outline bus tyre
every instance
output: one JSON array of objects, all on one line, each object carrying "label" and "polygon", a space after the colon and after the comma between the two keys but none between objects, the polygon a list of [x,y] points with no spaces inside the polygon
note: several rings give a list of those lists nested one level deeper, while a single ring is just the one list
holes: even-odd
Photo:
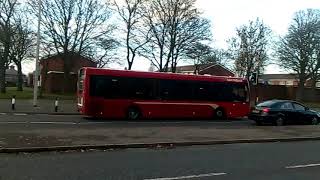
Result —
[{"label": "bus tyre", "polygon": [[226,119],[225,118],[225,113],[223,109],[221,108],[217,108],[214,113],[214,115],[215,119],[222,120]]},{"label": "bus tyre", "polygon": [[130,107],[129,109],[128,107],[127,115],[127,119],[130,120],[136,120],[140,118],[141,114],[139,109],[135,107]]},{"label": "bus tyre", "polygon": [[262,122],[260,121],[255,121],[255,122],[257,126],[261,126],[262,124]]}]

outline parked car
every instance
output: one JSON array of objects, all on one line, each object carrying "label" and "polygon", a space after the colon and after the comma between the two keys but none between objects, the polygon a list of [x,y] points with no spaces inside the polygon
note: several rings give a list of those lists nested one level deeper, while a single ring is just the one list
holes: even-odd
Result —
[{"label": "parked car", "polygon": [[317,125],[320,121],[320,113],[312,110],[298,102],[289,100],[271,100],[260,103],[254,107],[249,115],[249,119],[254,120],[258,126],[264,123],[271,123],[275,125],[280,126],[288,124],[308,124]]}]

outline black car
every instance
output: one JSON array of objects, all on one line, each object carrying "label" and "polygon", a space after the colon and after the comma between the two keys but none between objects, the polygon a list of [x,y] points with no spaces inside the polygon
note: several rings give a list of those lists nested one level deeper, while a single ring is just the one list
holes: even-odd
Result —
[{"label": "black car", "polygon": [[278,126],[289,124],[310,124],[315,125],[320,122],[320,113],[312,110],[298,102],[287,100],[270,100],[258,104],[255,108],[253,108],[249,116],[249,119],[254,120],[258,126],[264,123],[272,123]]}]

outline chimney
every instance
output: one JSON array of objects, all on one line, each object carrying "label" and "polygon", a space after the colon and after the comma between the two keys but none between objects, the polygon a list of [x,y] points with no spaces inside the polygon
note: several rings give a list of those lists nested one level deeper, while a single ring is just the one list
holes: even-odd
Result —
[{"label": "chimney", "polygon": [[8,67],[12,70],[15,70],[15,66],[13,65],[12,65]]}]

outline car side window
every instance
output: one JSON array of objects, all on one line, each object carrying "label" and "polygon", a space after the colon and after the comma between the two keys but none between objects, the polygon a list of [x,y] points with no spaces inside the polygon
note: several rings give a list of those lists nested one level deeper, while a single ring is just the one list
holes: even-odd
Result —
[{"label": "car side window", "polygon": [[294,106],[295,110],[304,111],[305,111],[305,107],[299,104],[295,103],[294,102]]},{"label": "car side window", "polygon": [[282,109],[287,109],[288,111],[288,109],[292,110],[293,108],[292,104],[287,102],[288,103],[284,103],[279,107]]}]

